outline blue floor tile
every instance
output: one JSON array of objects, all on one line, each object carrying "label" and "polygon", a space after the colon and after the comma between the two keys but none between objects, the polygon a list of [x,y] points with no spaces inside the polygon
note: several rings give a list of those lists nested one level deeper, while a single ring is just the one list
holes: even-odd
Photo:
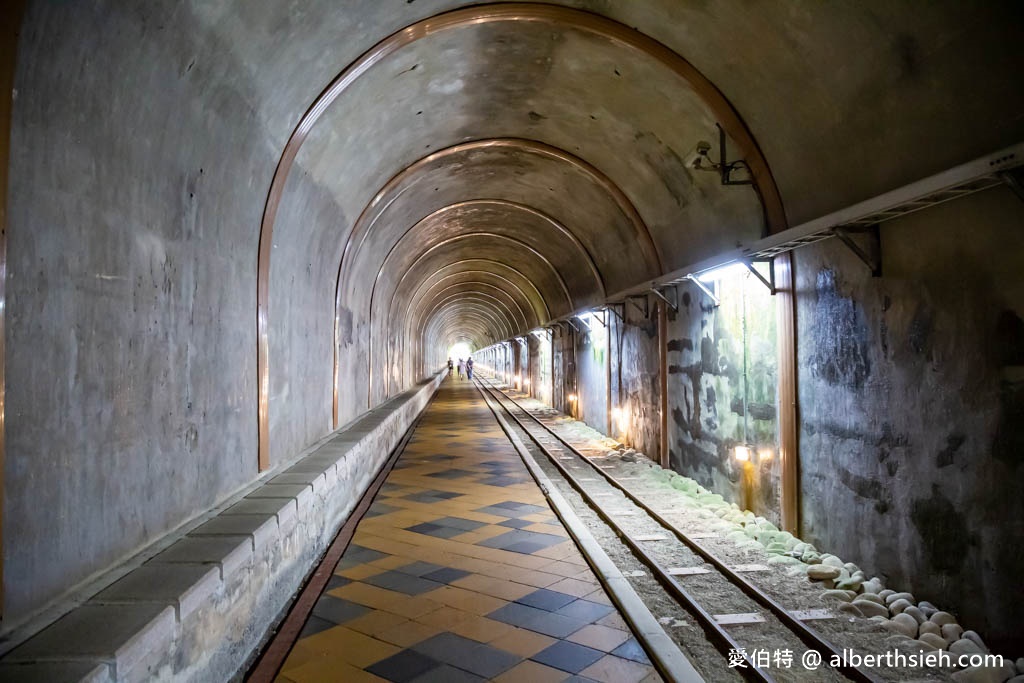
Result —
[{"label": "blue floor tile", "polygon": [[610,606],[582,599],[578,599],[557,610],[558,614],[582,620],[591,623],[600,619],[615,610]]},{"label": "blue floor tile", "polygon": [[603,657],[606,653],[581,645],[566,641],[560,641],[532,656],[531,660],[574,674],[580,672]]},{"label": "blue floor tile", "polygon": [[398,683],[407,683],[441,666],[440,662],[413,650],[404,650],[390,657],[380,661],[366,668],[367,671],[384,679]]},{"label": "blue floor tile", "polygon": [[515,602],[547,611],[553,612],[577,600],[576,597],[562,593],[545,589],[540,589],[531,593],[516,600]]},{"label": "blue floor tile", "polygon": [[635,638],[631,638],[610,653],[616,656],[644,664],[650,664],[650,661],[646,654]]}]

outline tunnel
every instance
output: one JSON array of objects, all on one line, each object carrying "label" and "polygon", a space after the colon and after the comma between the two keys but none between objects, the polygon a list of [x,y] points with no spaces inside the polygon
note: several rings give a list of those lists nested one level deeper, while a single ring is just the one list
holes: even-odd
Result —
[{"label": "tunnel", "polygon": [[[451,478],[489,466],[490,486],[521,486],[549,465],[487,465],[489,449],[540,449],[498,409],[510,399],[600,448],[606,470],[644,464],[644,474],[711,507],[769,553],[787,557],[769,569],[809,590],[849,590],[842,616],[892,649],[935,637],[934,653],[977,636],[977,651],[1005,656],[1006,666],[943,671],[954,680],[1023,680],[1024,462],[1024,14],[1018,2],[590,0],[540,2],[192,0],[15,0],[4,4],[0,83],[0,492],[0,680],[262,680],[259,670],[346,524],[363,524],[339,564],[374,557],[359,536],[383,523],[371,505],[435,455],[423,429],[439,430],[435,448],[452,452]],[[875,578],[920,614],[954,614],[958,638],[929,627],[894,645],[891,609],[873,622],[861,595]],[[576,672],[530,654],[506,680],[541,679],[538,667],[609,681],[640,661],[609,655]],[[569,538],[561,563],[594,544],[581,541],[550,498],[536,492],[533,524]],[[644,680],[673,680],[679,658],[644,647]],[[481,504],[460,518],[500,527],[500,509]],[[599,568],[590,556],[576,571],[594,571],[616,606],[627,603]],[[411,497],[430,490],[425,469],[407,483]],[[355,674],[412,681],[345,660]],[[736,672],[723,661],[699,673],[707,681]],[[835,577],[809,581],[816,569],[837,561]],[[438,660],[460,676],[499,677]]]}]

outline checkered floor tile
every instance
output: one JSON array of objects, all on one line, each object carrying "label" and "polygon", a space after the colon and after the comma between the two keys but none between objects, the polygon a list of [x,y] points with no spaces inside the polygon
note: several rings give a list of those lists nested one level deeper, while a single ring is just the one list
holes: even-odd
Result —
[{"label": "checkered floor tile", "polygon": [[339,681],[457,682],[464,681],[600,681],[630,683],[661,680],[613,607],[481,398],[468,383],[449,379],[444,383],[335,570],[276,680],[280,683]]}]

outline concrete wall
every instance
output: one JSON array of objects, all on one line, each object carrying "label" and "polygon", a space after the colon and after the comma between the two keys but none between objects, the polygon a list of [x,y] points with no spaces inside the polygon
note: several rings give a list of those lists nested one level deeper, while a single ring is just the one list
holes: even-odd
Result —
[{"label": "concrete wall", "polygon": [[777,522],[779,515],[777,457],[762,460],[756,457],[747,464],[736,462],[732,448],[745,442],[777,454],[775,301],[766,287],[750,275],[731,276],[718,284],[717,291],[722,303],[718,307],[694,285],[679,286],[679,313],[669,312],[668,342],[669,448],[671,467],[732,501]]},{"label": "concrete wall", "polygon": [[658,460],[660,432],[660,393],[657,314],[654,306],[650,306],[650,316],[646,316],[627,304],[623,321],[613,314],[608,314],[611,323],[610,342],[612,405],[623,411],[626,430],[624,434],[618,435],[630,446],[644,453],[654,460]]},{"label": "concrete wall", "polygon": [[[262,209],[261,197],[277,159],[261,121],[252,115],[245,72],[185,11],[177,18],[186,24],[172,42],[153,33],[132,10],[116,11],[91,3],[32,3],[21,34],[12,135],[8,260],[7,394],[4,535],[5,621],[14,620],[233,492],[256,474],[255,237]],[[233,68],[239,75],[231,89],[221,89],[215,72]],[[52,93],[61,91],[69,104],[55,104]],[[216,96],[217,106],[199,104]]]},{"label": "concrete wall", "polygon": [[575,350],[576,362],[578,404],[576,418],[602,432],[608,432],[607,378],[608,348],[608,330],[597,321],[593,321],[591,330],[580,333],[575,336],[576,345]]},{"label": "concrete wall", "polygon": [[[265,100],[258,78],[225,43],[222,27],[171,3],[35,3],[28,6],[20,38],[12,129],[8,251],[7,390],[4,537],[5,625],[13,622],[221,500],[257,477],[256,370],[256,258],[260,221],[269,183],[290,124],[286,115],[267,121],[252,103]],[[341,245],[336,234],[310,226],[339,224],[345,218],[330,193],[304,173],[301,163],[291,177],[276,228],[269,318],[271,462],[289,459],[330,430],[333,285]],[[354,376],[344,386],[342,422],[364,411],[365,377]]]},{"label": "concrete wall", "polygon": [[871,278],[865,266],[835,241],[795,251],[798,306],[800,449],[803,531],[806,537],[925,599],[942,600],[993,642],[1020,637],[1018,610],[1024,599],[1019,577],[1024,573],[1024,555],[1018,542],[1024,535],[1024,443],[1020,440],[1024,400],[1024,231],[1024,204],[1007,189],[997,188],[882,225],[883,277]]}]

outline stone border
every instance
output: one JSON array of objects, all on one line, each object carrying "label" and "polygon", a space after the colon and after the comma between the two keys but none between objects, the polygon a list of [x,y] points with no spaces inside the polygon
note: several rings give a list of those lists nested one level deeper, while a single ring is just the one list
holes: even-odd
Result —
[{"label": "stone border", "polygon": [[0,679],[7,681],[87,681],[91,683],[116,683],[165,679],[201,682],[228,680],[239,674],[272,628],[388,456],[434,394],[445,374],[440,374],[372,409],[318,444],[306,455],[212,516],[39,633],[9,652],[0,662]]}]

